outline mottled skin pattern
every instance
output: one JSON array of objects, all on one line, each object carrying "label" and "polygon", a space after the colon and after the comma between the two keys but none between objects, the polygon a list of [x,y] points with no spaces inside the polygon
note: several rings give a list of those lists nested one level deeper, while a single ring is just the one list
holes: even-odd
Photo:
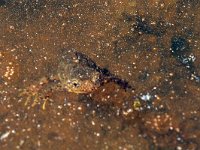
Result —
[{"label": "mottled skin pattern", "polygon": [[124,89],[132,89],[132,87],[124,80],[123,80],[109,72],[107,69],[97,66],[95,62],[85,55],[81,53],[74,50],[68,50],[65,55],[64,57],[64,61],[60,63],[60,64],[58,68],[58,76],[62,86],[70,92],[79,93],[88,93],[93,91],[96,89],[100,86],[108,82],[114,82]]},{"label": "mottled skin pattern", "polygon": [[65,60],[59,64],[58,69],[58,76],[61,83],[62,87],[66,89],[70,92],[79,93],[88,93],[93,91],[99,87],[100,85],[99,78],[100,80],[100,73],[95,70],[95,69],[88,66],[79,59],[82,59],[78,57],[75,52],[74,52],[70,50],[64,58]]}]

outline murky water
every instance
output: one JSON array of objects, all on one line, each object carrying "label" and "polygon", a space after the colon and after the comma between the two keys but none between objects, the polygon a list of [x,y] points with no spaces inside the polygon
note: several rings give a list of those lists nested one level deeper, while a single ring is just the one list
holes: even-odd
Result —
[{"label": "murky water", "polygon": [[[200,122],[199,118],[200,112],[200,58],[199,34],[200,30],[200,2],[196,0],[88,0],[0,0],[0,123],[0,149],[7,149],[121,149],[150,150],[159,149],[196,150],[200,148]],[[74,91],[61,85],[58,76],[60,63],[68,65],[64,58],[71,48],[85,55],[96,64],[77,68],[76,68],[78,80],[83,74],[86,79],[94,80],[89,76],[95,71],[104,76],[111,74],[117,77],[111,82],[105,81],[97,86],[95,77],[95,90],[90,90],[91,82],[84,84],[87,92]],[[89,71],[84,72],[84,67]],[[126,88],[128,84],[132,88]]]}]

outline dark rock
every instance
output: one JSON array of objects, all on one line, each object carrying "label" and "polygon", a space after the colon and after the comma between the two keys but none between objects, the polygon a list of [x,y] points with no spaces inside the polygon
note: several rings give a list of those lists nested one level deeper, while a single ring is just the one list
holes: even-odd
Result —
[{"label": "dark rock", "polygon": [[188,41],[183,37],[179,36],[174,36],[173,38],[172,36],[171,43],[171,52],[174,57],[186,68],[188,69],[190,73],[195,74],[195,68],[194,64],[195,58],[191,53],[190,50],[191,52]]},{"label": "dark rock", "polygon": [[143,20],[142,17],[138,16],[136,16],[136,20],[134,25],[134,29],[144,34],[148,34],[153,35],[158,37],[162,36],[165,32],[166,28],[164,26],[165,23],[164,23],[161,21],[156,22],[156,26],[152,26],[149,22],[150,21]]},{"label": "dark rock", "polygon": [[186,39],[182,37],[177,36],[173,36],[175,37],[172,37],[171,42],[171,49],[172,55],[179,58],[184,56],[185,54],[189,49],[189,45]]},{"label": "dark rock", "polygon": [[0,0],[0,7],[6,5],[6,1],[4,0]]}]

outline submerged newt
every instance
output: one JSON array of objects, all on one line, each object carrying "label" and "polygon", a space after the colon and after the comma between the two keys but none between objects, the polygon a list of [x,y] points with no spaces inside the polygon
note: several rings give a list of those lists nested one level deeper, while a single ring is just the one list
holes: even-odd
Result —
[{"label": "submerged newt", "polygon": [[[45,105],[47,100],[48,100],[48,96],[45,96],[42,91],[46,88],[43,87],[46,86],[51,89],[54,89],[58,87],[62,89],[66,89],[69,92],[71,92],[79,94],[86,94],[91,93],[96,90],[101,86],[109,82],[112,82],[118,85],[123,89],[126,90],[131,89],[129,90],[134,90],[133,88],[128,82],[113,74],[108,70],[106,68],[102,68],[96,64],[93,60],[84,54],[73,49],[71,50],[66,50],[65,48],[62,61],[59,63],[56,76],[55,78],[44,78],[40,81],[39,85],[33,85],[22,91],[20,95],[26,95],[27,97],[25,104],[26,106],[32,99],[33,101],[32,107],[33,106],[35,106],[42,99],[44,102],[42,107],[45,109]],[[52,88],[50,83],[54,83],[54,87],[53,86]],[[55,86],[56,84],[59,86]]]},{"label": "submerged newt", "polygon": [[113,82],[117,84],[121,87],[125,89],[132,89],[132,88],[128,83],[128,82],[122,79],[121,79],[113,74],[105,68],[102,68],[96,65],[94,61],[84,54],[74,50],[69,50],[64,58],[64,61],[59,64],[58,69],[58,73],[57,73],[62,86],[68,90],[69,92],[80,93],[88,93],[93,91],[105,83],[109,82]]}]

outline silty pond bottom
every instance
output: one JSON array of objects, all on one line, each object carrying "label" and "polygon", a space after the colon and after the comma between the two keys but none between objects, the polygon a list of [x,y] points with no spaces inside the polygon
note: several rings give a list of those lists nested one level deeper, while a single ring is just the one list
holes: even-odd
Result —
[{"label": "silty pond bottom", "polygon": [[191,1],[181,0],[153,0],[149,1],[143,0],[102,1],[90,0],[81,1],[75,0],[34,0],[30,1],[22,0],[0,0],[0,7],[0,57],[0,149],[125,149],[148,150],[160,149],[195,150],[199,149],[200,140],[199,118],[200,114],[200,85],[199,81],[200,69],[199,33],[200,13],[200,3],[196,0]]}]

